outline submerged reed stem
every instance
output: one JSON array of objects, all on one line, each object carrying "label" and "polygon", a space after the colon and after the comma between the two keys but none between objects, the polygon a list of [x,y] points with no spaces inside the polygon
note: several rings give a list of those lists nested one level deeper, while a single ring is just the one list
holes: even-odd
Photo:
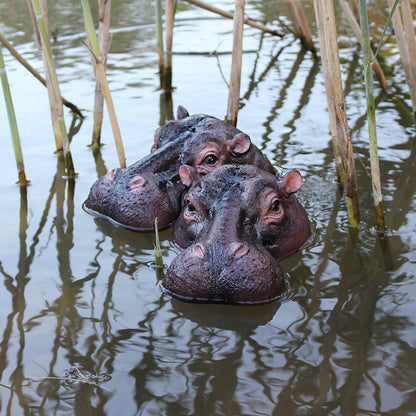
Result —
[{"label": "submerged reed stem", "polygon": [[379,161],[376,130],[374,92],[372,66],[371,68],[372,58],[372,54],[370,42],[369,27],[366,0],[359,0],[359,10],[364,60],[364,67],[365,87],[367,103],[367,110],[368,126],[370,150],[371,174],[374,203],[376,211],[377,223],[378,229],[381,233],[385,231],[385,225],[382,198]]},{"label": "submerged reed stem", "polygon": [[29,183],[29,182],[26,178],[24,166],[23,156],[16,118],[9,85],[2,52],[0,47],[0,70],[1,80],[10,128],[14,151],[18,174],[18,183],[21,185],[25,185]]}]

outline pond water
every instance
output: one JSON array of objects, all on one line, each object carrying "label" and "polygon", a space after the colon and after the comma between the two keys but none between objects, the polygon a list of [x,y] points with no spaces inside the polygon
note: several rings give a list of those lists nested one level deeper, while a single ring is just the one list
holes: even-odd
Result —
[{"label": "pond water", "polygon": [[[21,137],[27,177],[32,182],[26,191],[15,184],[17,177],[4,102],[0,100],[1,161],[0,194],[0,415],[416,415],[416,145],[407,86],[393,39],[389,37],[383,54],[391,93],[385,95],[376,83],[377,121],[384,200],[388,230],[386,238],[377,237],[369,176],[356,157],[362,224],[357,235],[348,227],[345,200],[337,184],[320,62],[289,34],[281,39],[245,27],[241,104],[237,127],[249,134],[282,173],[295,168],[301,171],[305,182],[298,195],[312,220],[313,238],[303,250],[282,263],[289,289],[283,299],[264,306],[247,307],[188,304],[170,298],[159,286],[164,273],[155,266],[153,250],[154,235],[129,232],[86,214],[81,207],[95,179],[119,164],[107,115],[103,127],[103,147],[96,159],[88,145],[91,141],[94,83],[88,52],[80,40],[84,38],[80,4],[59,0],[50,5],[51,26],[56,36],[53,52],[63,96],[81,108],[86,116],[82,122],[66,112],[66,125],[75,129],[71,149],[78,178],[65,180],[61,158],[55,152],[46,90],[3,49]],[[108,62],[108,75],[129,165],[149,153],[154,131],[180,103],[192,113],[205,113],[224,119],[227,106],[227,88],[220,71],[228,80],[231,60],[232,22],[179,2],[174,37],[173,86],[171,101],[159,90],[153,3],[142,0],[113,1],[112,44]],[[355,149],[365,166],[369,163],[360,49],[342,16],[338,12],[343,75],[349,119]],[[31,25],[24,0],[3,0],[0,5],[0,30],[35,68],[43,73],[41,56],[34,46]],[[284,2],[250,1],[246,6],[246,14],[279,24],[276,16],[289,25]],[[171,230],[160,233],[165,265],[169,265],[179,251],[171,241]],[[310,22],[314,22],[313,4],[308,0],[303,3]],[[232,11],[233,0],[211,2]],[[311,25],[316,45],[316,27]]]}]

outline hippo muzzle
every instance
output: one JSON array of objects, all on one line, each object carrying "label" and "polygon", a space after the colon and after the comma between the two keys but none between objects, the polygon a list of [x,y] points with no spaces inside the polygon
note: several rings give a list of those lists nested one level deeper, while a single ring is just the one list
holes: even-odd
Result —
[{"label": "hippo muzzle", "polygon": [[195,244],[187,248],[177,257],[173,261],[167,271],[163,284],[164,289],[173,296],[185,301],[222,303],[251,305],[268,303],[280,297],[285,291],[285,283],[283,274],[276,260],[268,253],[242,242],[236,241],[225,244],[221,241],[210,242],[204,241]]}]

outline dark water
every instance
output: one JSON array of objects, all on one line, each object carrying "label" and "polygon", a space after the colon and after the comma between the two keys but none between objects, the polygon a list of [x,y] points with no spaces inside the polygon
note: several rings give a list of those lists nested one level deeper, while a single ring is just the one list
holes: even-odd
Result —
[{"label": "dark water", "polygon": [[[87,215],[81,207],[95,178],[119,165],[107,116],[104,124],[102,153],[95,159],[90,148],[94,84],[88,53],[80,41],[84,34],[79,3],[56,1],[51,4],[52,27],[58,37],[52,48],[63,95],[83,109],[87,117],[82,124],[66,112],[66,124],[80,129],[74,136],[71,148],[78,177],[74,180],[64,179],[61,158],[55,153],[46,92],[42,86],[4,51],[17,116],[28,178],[32,181],[26,192],[15,185],[16,173],[4,102],[0,100],[1,163],[0,194],[0,415],[416,415],[416,236],[416,162],[415,131],[410,116],[408,90],[392,38],[388,39],[384,55],[391,92],[387,96],[376,87],[378,135],[388,234],[384,239],[377,238],[369,177],[357,160],[363,224],[357,234],[348,228],[345,202],[336,182],[320,62],[303,50],[290,34],[283,39],[263,36],[250,27],[245,30],[242,87],[242,107],[237,125],[272,159],[281,173],[294,168],[301,170],[305,182],[299,195],[313,222],[314,235],[307,248],[283,262],[290,290],[282,301],[259,307],[242,307],[188,304],[173,300],[159,289],[163,273],[155,267],[153,252],[154,235],[130,233]],[[179,3],[174,42],[173,74],[172,103],[165,102],[158,83],[153,4],[141,0],[113,1],[113,36],[108,75],[129,165],[149,152],[156,127],[181,103],[192,113],[205,113],[224,118],[228,93],[219,68],[229,78],[230,59],[232,23]],[[359,49],[340,14],[341,53],[350,126],[356,151],[365,165],[369,165]],[[43,73],[40,55],[34,47],[24,0],[4,0],[0,5],[0,30],[32,64]],[[286,14],[284,3],[248,1],[247,14],[276,22],[276,13]],[[160,234],[167,266],[178,251],[170,241],[170,230]],[[190,55],[185,52],[212,52],[217,49],[220,55]],[[213,2],[230,11],[233,1]],[[304,3],[308,16],[313,20],[312,3]]]}]

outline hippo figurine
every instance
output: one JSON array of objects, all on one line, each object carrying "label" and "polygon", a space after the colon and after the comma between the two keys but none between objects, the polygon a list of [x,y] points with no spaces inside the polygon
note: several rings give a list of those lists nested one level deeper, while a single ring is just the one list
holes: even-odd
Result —
[{"label": "hippo figurine", "polygon": [[302,178],[299,172],[295,170],[289,172],[279,180],[276,176],[249,165],[223,165],[205,176],[195,180],[197,173],[195,168],[183,165],[180,169],[180,176],[185,185],[192,184],[184,196],[182,212],[175,224],[173,237],[175,242],[185,250],[174,259],[168,269],[162,284],[165,290],[173,296],[186,301],[240,304],[260,304],[270,302],[280,297],[285,290],[285,282],[278,261],[299,250],[306,242],[310,235],[310,225],[306,212],[294,195],[301,188]]},{"label": "hippo figurine", "polygon": [[274,172],[273,166],[257,147],[252,144],[249,136],[227,123],[211,116],[200,114],[190,116],[185,108],[178,106],[177,120],[172,120],[156,130],[152,149],[152,153],[125,169],[117,168],[102,176],[94,183],[84,204],[85,209],[92,214],[105,219],[119,226],[136,231],[143,232],[154,231],[156,216],[158,220],[158,230],[169,228],[179,215],[181,207],[181,197],[185,187],[178,174],[180,165],[185,163],[194,168],[198,176],[206,174],[222,164],[253,164],[268,172]]}]

